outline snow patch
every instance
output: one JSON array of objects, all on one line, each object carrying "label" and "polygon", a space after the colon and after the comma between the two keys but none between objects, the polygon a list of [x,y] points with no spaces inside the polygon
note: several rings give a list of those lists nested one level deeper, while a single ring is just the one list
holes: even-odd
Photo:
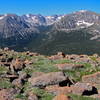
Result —
[{"label": "snow patch", "polygon": [[5,17],[3,16],[1,16],[0,19],[1,20]]},{"label": "snow patch", "polygon": [[25,16],[29,18],[31,16],[29,14],[25,14],[27,15]]},{"label": "snow patch", "polygon": [[46,16],[47,19],[51,19],[53,17],[51,16]]},{"label": "snow patch", "polygon": [[78,26],[83,25],[90,26],[94,24],[95,23],[90,23],[83,20],[81,21],[79,21],[76,23]]}]

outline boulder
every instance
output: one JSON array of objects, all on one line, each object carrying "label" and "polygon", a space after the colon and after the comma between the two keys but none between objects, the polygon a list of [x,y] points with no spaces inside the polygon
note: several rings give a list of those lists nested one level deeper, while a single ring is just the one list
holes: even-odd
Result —
[{"label": "boulder", "polygon": [[63,81],[67,79],[66,78],[63,73],[64,72],[49,72],[51,73],[44,74],[40,76],[36,77],[31,78],[33,77],[31,77],[28,81],[33,85],[31,86],[40,87],[45,87],[45,86],[58,84]]},{"label": "boulder", "polygon": [[72,92],[72,88],[67,86],[63,87],[57,86],[59,85],[55,85],[53,86],[47,86],[45,89],[46,91],[55,95],[64,94],[68,94]]},{"label": "boulder", "polygon": [[4,89],[0,90],[0,100],[14,100],[14,96],[17,92],[18,91],[12,88],[10,89]]},{"label": "boulder", "polygon": [[70,63],[66,63],[64,64],[56,64],[56,67],[60,70],[72,70],[77,69],[84,68],[84,65],[82,64],[74,64]]},{"label": "boulder", "polygon": [[99,93],[98,92],[96,88],[89,83],[81,83],[79,82],[74,85],[72,87],[71,85],[72,91],[73,94],[82,95],[91,95]]},{"label": "boulder", "polygon": [[100,84],[100,72],[96,72],[96,73],[88,75],[83,76],[82,79],[83,82],[95,84]]}]

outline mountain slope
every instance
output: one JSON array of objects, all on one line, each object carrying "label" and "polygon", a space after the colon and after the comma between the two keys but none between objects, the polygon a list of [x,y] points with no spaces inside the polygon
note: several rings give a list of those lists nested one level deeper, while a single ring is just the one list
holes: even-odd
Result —
[{"label": "mountain slope", "polygon": [[32,41],[29,45],[28,43],[29,50],[38,52],[42,54],[51,55],[49,54],[54,54],[59,51],[60,51],[70,54],[74,53],[74,54],[78,53],[76,54],[85,54],[83,53],[88,54],[99,53],[100,55],[100,42],[96,40],[91,40],[89,39],[93,37],[93,36],[87,32],[85,32],[87,31],[83,29],[81,30],[77,30],[66,33],[67,32],[62,32],[62,31],[54,33],[52,36],[51,38],[51,36],[47,38],[46,38],[44,42],[42,40],[41,43],[42,41],[41,45],[37,45],[34,49],[32,46],[32,44],[34,44]]},{"label": "mountain slope", "polygon": [[23,51],[27,50],[36,51],[40,53],[46,54],[50,54],[55,53],[58,51],[63,51],[66,53],[85,53],[89,54],[94,53],[98,53],[100,54],[99,50],[100,45],[99,40],[100,42],[100,15],[90,11],[82,10],[81,11],[75,12],[71,14],[63,15],[44,16],[40,15],[35,15],[29,14],[21,16],[18,16],[14,14],[9,14],[1,15],[0,18],[0,47],[6,47],[6,46],[12,49],[14,49],[18,51]]}]

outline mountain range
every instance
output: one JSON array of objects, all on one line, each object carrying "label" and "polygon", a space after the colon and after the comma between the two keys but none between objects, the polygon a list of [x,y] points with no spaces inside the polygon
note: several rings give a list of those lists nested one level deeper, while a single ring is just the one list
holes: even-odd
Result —
[{"label": "mountain range", "polygon": [[38,15],[30,14],[19,16],[15,14],[8,14],[0,15],[0,46],[1,48],[6,47],[19,51],[27,51],[25,50],[35,51],[40,53],[50,55],[48,54],[53,54],[59,51],[61,51],[67,53],[76,53],[81,54],[83,53],[88,54],[99,53],[100,55],[100,14],[98,14],[94,12],[86,10],[79,10],[81,11],[77,11],[70,14],[59,15],[47,16],[43,16],[39,14]]}]

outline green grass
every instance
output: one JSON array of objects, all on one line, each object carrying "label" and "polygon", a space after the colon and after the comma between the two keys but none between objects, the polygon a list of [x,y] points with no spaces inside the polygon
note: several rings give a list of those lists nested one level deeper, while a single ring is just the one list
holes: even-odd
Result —
[{"label": "green grass", "polygon": [[18,98],[22,100],[27,100],[27,96],[23,94],[17,94],[16,93],[15,98]]},{"label": "green grass", "polygon": [[47,92],[47,91],[44,90],[39,88],[31,87],[31,84],[28,82],[26,82],[23,87],[24,94],[26,94],[31,91],[32,92],[38,96],[39,98],[39,100],[53,100],[51,99],[55,96],[53,95],[52,94]]},{"label": "green grass", "polygon": [[9,69],[8,68],[4,66],[0,66],[0,76],[2,74],[6,74]]},{"label": "green grass", "polygon": [[48,59],[42,56],[37,57],[33,58],[35,59],[35,61],[32,65],[28,67],[23,70],[24,71],[30,75],[32,75],[33,72],[45,72],[43,73],[55,72],[59,71],[54,65],[51,60]]},{"label": "green grass", "polygon": [[72,63],[72,61],[67,59],[60,59],[58,60],[53,60],[52,63],[55,64],[61,64],[68,63]]},{"label": "green grass", "polygon": [[94,61],[97,62],[97,58],[93,56],[89,57]]},{"label": "green grass", "polygon": [[72,100],[98,100],[100,99],[96,99],[89,97],[77,95],[70,94],[72,95],[68,95],[70,96],[74,99]]},{"label": "green grass", "polygon": [[27,67],[24,69],[22,70],[25,71],[27,74],[32,75],[33,72],[45,72],[43,73],[55,72],[60,71],[56,66],[55,68],[55,64],[61,64],[68,63],[79,64],[83,64],[84,66],[84,68],[80,69],[75,69],[68,71],[70,70],[64,70],[64,73],[71,78],[76,81],[81,81],[82,76],[95,73],[95,72],[100,71],[100,68],[98,67],[93,67],[91,64],[87,63],[77,63],[73,62],[70,60],[65,59],[55,60],[50,60],[44,56],[35,56],[34,58],[35,60],[33,64],[28,67]]},{"label": "green grass", "polygon": [[40,99],[38,100],[52,100],[54,96],[51,94],[42,89],[36,88],[34,88],[32,89],[33,93],[38,94],[36,95],[40,97]]},{"label": "green grass", "polygon": [[0,79],[0,88],[2,89],[6,89],[4,88],[8,89],[6,88],[12,88],[13,86],[10,82],[10,80],[6,79],[2,79],[4,78]]},{"label": "green grass", "polygon": [[[83,63],[84,67],[85,68],[72,70],[71,71],[69,70],[64,70],[65,75],[69,76],[71,78],[76,81],[81,81],[82,77],[82,76],[95,73],[95,72],[100,71],[99,67],[94,68],[91,64],[87,63]],[[81,64],[82,64],[82,63],[81,62]]]}]

